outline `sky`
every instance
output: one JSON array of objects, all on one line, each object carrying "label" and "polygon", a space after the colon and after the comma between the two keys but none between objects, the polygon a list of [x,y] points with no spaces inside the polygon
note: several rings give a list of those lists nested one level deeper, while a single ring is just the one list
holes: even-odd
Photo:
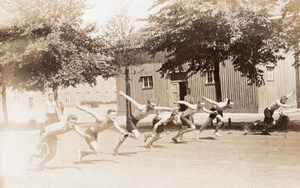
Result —
[{"label": "sky", "polygon": [[84,23],[97,23],[98,27],[105,26],[105,25],[113,15],[117,14],[124,6],[126,8],[133,24],[137,29],[145,25],[141,22],[136,19],[148,17],[146,16],[149,15],[149,10],[153,3],[153,0],[88,0],[87,2],[89,7],[91,7],[89,9],[85,11],[85,15],[83,17]]},{"label": "sky", "polygon": [[[143,26],[143,23],[136,21],[139,18],[144,18],[149,14],[148,9],[153,5],[153,0],[87,0],[87,4],[89,8],[86,10],[84,16],[83,15],[84,24],[91,23],[96,23],[100,27],[105,25],[112,16],[118,13],[123,6],[127,10],[130,17],[133,23],[133,25],[139,28]],[[0,4],[0,10],[1,14],[0,25],[4,24],[9,23],[12,18],[16,16],[2,9],[2,7]]]}]

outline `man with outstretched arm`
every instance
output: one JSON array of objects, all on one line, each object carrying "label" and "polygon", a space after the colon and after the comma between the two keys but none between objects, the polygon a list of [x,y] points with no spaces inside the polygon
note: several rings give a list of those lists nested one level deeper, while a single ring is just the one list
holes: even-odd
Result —
[{"label": "man with outstretched arm", "polygon": [[152,148],[155,146],[152,144],[162,138],[164,130],[164,126],[167,126],[173,124],[177,121],[178,117],[178,112],[177,110],[173,110],[171,113],[172,114],[166,113],[159,113],[154,117],[152,121],[153,129],[153,133],[145,133],[144,136],[144,142],[147,142],[148,138],[152,138],[146,146],[146,148]]},{"label": "man with outstretched arm", "polygon": [[289,108],[294,106],[292,105],[287,105],[286,103],[289,97],[290,97],[296,92],[294,91],[276,100],[269,106],[264,110],[264,128],[262,132],[263,135],[269,135],[271,134],[267,131],[276,124],[275,123],[273,116],[274,111],[281,107],[285,108]]},{"label": "man with outstretched arm", "polygon": [[199,101],[197,104],[191,104],[185,101],[181,101],[179,99],[178,101],[174,101],[175,104],[182,104],[188,107],[187,108],[180,116],[180,118],[182,125],[182,127],[174,137],[172,137],[172,139],[175,143],[179,142],[177,140],[178,136],[181,140],[184,133],[190,132],[196,129],[196,127],[193,121],[193,115],[198,112],[202,109],[203,103]]},{"label": "man with outstretched arm", "polygon": [[[233,108],[234,104],[231,100],[226,98],[225,100],[221,102],[217,102],[213,100],[209,99],[205,97],[203,97],[201,98],[208,102],[214,105],[213,106],[213,107],[208,110],[213,111],[217,111],[218,115],[212,115],[211,113],[209,118],[213,120],[213,119],[217,117],[217,121],[218,120],[214,134],[219,137],[221,135],[218,132],[219,128],[224,124],[223,113],[224,110],[229,108]],[[200,132],[208,125],[204,124],[206,125],[202,128],[201,126]]]},{"label": "man with outstretched arm", "polygon": [[100,151],[99,150],[97,142],[98,133],[99,133],[111,127],[112,126],[118,130],[123,136],[126,134],[125,130],[120,127],[116,122],[117,112],[113,109],[109,109],[106,114],[105,116],[102,116],[97,113],[91,109],[77,105],[77,108],[91,115],[96,119],[95,123],[88,128],[87,129],[85,133],[91,137],[89,138],[85,138],[86,142],[89,146],[89,148],[85,148],[78,151],[78,160],[82,162],[82,158],[88,155],[92,154],[96,154]]},{"label": "man with outstretched arm", "polygon": [[60,135],[64,134],[72,130],[73,130],[77,133],[84,138],[88,139],[91,137],[90,136],[80,131],[80,130],[76,124],[78,118],[74,115],[69,115],[67,119],[67,122],[60,122],[51,124],[46,127],[44,131],[40,136],[38,146],[35,148],[37,149],[36,153],[35,153],[31,155],[31,159],[34,157],[42,157],[41,149],[41,145],[45,143],[48,147],[49,152],[47,154],[44,158],[39,164],[37,169],[42,170],[47,162],[48,162],[55,157],[57,148],[57,136]]},{"label": "man with outstretched arm", "polygon": [[146,104],[141,104],[136,101],[132,98],[124,93],[123,91],[119,91],[119,94],[125,98],[133,104],[136,108],[130,115],[130,116],[126,121],[126,128],[128,132],[128,135],[121,136],[117,144],[113,149],[114,149],[114,154],[117,155],[119,147],[120,147],[127,137],[131,137],[132,138],[137,139],[141,136],[136,126],[139,121],[144,118],[150,114],[155,110],[173,110],[176,108],[163,107],[157,106],[156,101],[155,99],[149,99]]}]

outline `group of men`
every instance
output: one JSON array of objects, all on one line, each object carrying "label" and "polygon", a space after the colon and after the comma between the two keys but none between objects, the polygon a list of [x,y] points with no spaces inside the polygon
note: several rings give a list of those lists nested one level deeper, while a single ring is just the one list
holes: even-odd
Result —
[{"label": "group of men", "polygon": [[[108,110],[104,116],[93,111],[92,109],[77,105],[77,108],[91,115],[95,118],[95,122],[87,128],[85,132],[81,131],[76,124],[77,120],[77,116],[73,115],[69,115],[66,122],[61,121],[59,122],[49,124],[42,130],[36,150],[31,156],[31,161],[34,157],[43,158],[37,168],[42,170],[47,162],[55,157],[57,145],[57,136],[73,130],[84,138],[89,147],[78,150],[78,160],[83,160],[83,158],[91,154],[97,154],[99,150],[97,142],[98,133],[102,132],[110,127],[114,127],[120,134],[119,139],[115,147],[113,147],[114,155],[117,155],[120,147],[128,137],[136,139],[140,138],[140,133],[137,128],[138,122],[155,111],[171,111],[171,113],[161,112],[156,114],[152,121],[153,129],[153,133],[145,133],[144,140],[146,142],[151,138],[149,142],[146,145],[147,148],[153,148],[156,141],[162,138],[162,134],[164,131],[164,127],[174,123],[175,125],[179,118],[182,125],[175,136],[171,139],[176,143],[178,138],[182,139],[183,134],[196,130],[196,128],[193,117],[194,114],[203,111],[209,114],[208,118],[201,126],[198,133],[196,133],[198,139],[200,134],[214,119],[218,119],[214,133],[218,138],[220,135],[218,131],[221,126],[224,122],[223,115],[223,110],[234,107],[234,103],[229,99],[219,102],[214,101],[205,97],[202,97],[203,101],[199,101],[195,104],[191,96],[185,97],[185,100],[181,101],[174,101],[174,104],[185,105],[186,108],[179,117],[178,107],[171,108],[171,107],[158,106],[155,99],[149,99],[146,104],[140,104],[122,91],[118,93],[131,103],[136,107],[135,109],[126,120],[126,131],[116,123],[117,112],[113,109]],[[291,105],[286,105],[287,99],[296,92],[293,92],[275,101],[268,107],[264,111],[265,119],[264,117],[265,126],[262,134],[269,134],[268,132],[269,128],[275,125],[272,113],[280,107],[291,107]],[[213,106],[209,109],[204,108],[205,101]],[[46,150],[42,148],[46,146]]]}]

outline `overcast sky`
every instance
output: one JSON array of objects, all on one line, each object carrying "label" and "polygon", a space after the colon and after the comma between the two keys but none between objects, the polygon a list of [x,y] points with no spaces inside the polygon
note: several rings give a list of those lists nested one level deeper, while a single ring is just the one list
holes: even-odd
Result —
[{"label": "overcast sky", "polygon": [[97,23],[98,26],[104,26],[108,21],[111,17],[120,11],[122,7],[125,7],[128,11],[130,17],[136,27],[139,28],[144,24],[135,20],[139,18],[145,18],[149,13],[148,9],[152,6],[153,0],[88,0],[88,4],[90,7],[87,11],[86,9],[86,14],[83,16],[84,22],[89,23]]}]

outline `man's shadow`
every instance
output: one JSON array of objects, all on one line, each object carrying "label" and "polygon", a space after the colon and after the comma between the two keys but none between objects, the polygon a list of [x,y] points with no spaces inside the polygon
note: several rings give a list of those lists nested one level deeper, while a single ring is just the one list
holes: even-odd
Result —
[{"label": "man's shadow", "polygon": [[96,159],[94,160],[89,160],[75,161],[74,164],[95,164],[97,162],[107,162],[116,163],[120,163],[118,161],[112,160],[107,160],[103,159],[101,160]]},{"label": "man's shadow", "polygon": [[207,137],[201,137],[197,139],[194,140],[216,140],[218,138],[209,136]]}]

